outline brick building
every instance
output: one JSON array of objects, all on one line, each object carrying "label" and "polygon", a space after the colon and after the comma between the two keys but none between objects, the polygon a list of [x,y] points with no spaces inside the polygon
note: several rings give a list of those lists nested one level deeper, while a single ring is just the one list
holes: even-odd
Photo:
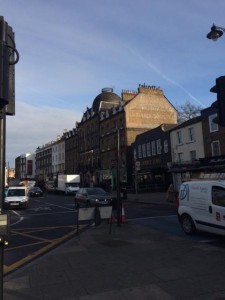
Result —
[{"label": "brick building", "polygon": [[94,100],[91,108],[87,108],[82,117],[81,122],[77,123],[70,136],[68,134],[65,141],[66,157],[66,170],[72,171],[71,166],[72,158],[68,159],[72,154],[78,159],[78,163],[74,162],[77,167],[72,170],[80,174],[83,185],[89,185],[92,180],[96,184],[108,183],[114,188],[117,182],[117,171],[119,167],[120,181],[127,185],[132,183],[132,156],[131,145],[134,141],[137,135],[157,127],[163,123],[172,124],[177,124],[177,111],[165,96],[162,90],[154,86],[139,85],[138,91],[123,90],[120,97],[109,88],[104,89]]}]

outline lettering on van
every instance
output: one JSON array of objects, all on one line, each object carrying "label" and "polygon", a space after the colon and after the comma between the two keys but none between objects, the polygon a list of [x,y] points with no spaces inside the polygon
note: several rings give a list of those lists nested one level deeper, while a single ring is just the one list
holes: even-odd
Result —
[{"label": "lettering on van", "polygon": [[199,191],[201,193],[207,193],[207,187],[197,185],[193,185],[192,188],[192,190],[197,191]]}]

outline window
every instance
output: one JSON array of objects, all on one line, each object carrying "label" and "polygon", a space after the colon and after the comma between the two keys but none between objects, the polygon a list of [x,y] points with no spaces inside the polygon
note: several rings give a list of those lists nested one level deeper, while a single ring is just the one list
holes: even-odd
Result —
[{"label": "window", "polygon": [[155,141],[152,141],[151,144],[152,151],[152,155],[156,155],[156,148]]},{"label": "window", "polygon": [[221,187],[215,186],[213,186],[212,189],[212,202],[215,206],[216,205],[220,206],[225,207],[225,189]]},{"label": "window", "polygon": [[146,158],[146,144],[142,144],[142,152],[143,158]]},{"label": "window", "polygon": [[194,150],[192,151],[190,151],[190,159],[192,163],[195,159],[196,161],[196,151]]},{"label": "window", "polygon": [[212,156],[217,156],[221,155],[220,148],[220,143],[217,139],[217,141],[213,141],[211,144],[212,154]]},{"label": "window", "polygon": [[182,163],[183,159],[183,153],[178,153],[178,162],[181,163]]},{"label": "window", "polygon": [[161,141],[159,138],[157,141],[157,154],[161,154],[161,147],[162,149],[161,145]]},{"label": "window", "polygon": [[189,128],[188,129],[189,141],[194,141],[194,127],[191,127]]},{"label": "window", "polygon": [[182,144],[182,138],[181,131],[178,131],[177,134],[177,140],[178,144]]},{"label": "window", "polygon": [[24,189],[9,189],[7,195],[7,197],[12,197],[21,196],[25,196],[26,194],[25,192],[27,191]]},{"label": "window", "polygon": [[164,153],[168,153],[168,140],[164,140]]},{"label": "window", "polygon": [[218,124],[214,123],[213,120],[214,119],[217,117],[217,113],[214,114],[209,116],[209,131],[212,132],[218,131]]},{"label": "window", "polygon": [[142,152],[141,145],[138,145],[138,158],[142,158]]},{"label": "window", "polygon": [[151,155],[151,146],[150,142],[147,142],[147,157],[150,157]]},{"label": "window", "polygon": [[134,160],[138,159],[137,158],[137,152],[135,148],[134,150],[134,154],[133,152],[134,156]]}]

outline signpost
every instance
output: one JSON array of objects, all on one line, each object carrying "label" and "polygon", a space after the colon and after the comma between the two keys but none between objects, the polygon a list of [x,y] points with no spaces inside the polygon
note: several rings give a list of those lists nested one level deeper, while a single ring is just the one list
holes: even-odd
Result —
[{"label": "signpost", "polygon": [[4,255],[4,247],[7,241],[9,233],[9,219],[8,214],[3,214],[4,206],[4,202],[5,174],[5,156],[6,134],[6,115],[15,115],[15,71],[14,66],[19,60],[19,54],[16,48],[14,38],[14,33],[12,29],[5,20],[3,16],[0,16],[0,135],[1,133],[0,142],[0,300],[4,299],[3,298],[3,277]]}]

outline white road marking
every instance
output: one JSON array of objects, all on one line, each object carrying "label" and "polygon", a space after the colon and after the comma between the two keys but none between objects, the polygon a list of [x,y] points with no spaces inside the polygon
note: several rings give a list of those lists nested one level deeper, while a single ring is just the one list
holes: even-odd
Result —
[{"label": "white road marking", "polygon": [[140,220],[146,220],[151,219],[166,218],[171,217],[175,217],[178,215],[168,215],[166,216],[153,216],[149,217],[135,218],[129,219],[131,218],[127,219],[131,221]]},{"label": "white road marking", "polygon": [[36,213],[27,214],[23,217],[25,218],[28,218],[32,216],[42,216],[47,215],[62,214],[75,213],[75,210],[71,211],[73,210],[69,211],[66,211],[62,212],[64,211],[56,212],[52,212],[40,213],[34,214]]},{"label": "white road marking", "polygon": [[23,221],[24,217],[23,218],[20,214],[13,210],[12,212],[19,218],[16,222],[12,223],[10,223],[10,226],[13,226]]},{"label": "white road marking", "polygon": [[[69,210],[73,210],[74,212],[74,207],[73,209],[71,208],[70,208],[63,206],[50,203],[46,202],[44,204],[47,204],[48,205],[57,207]],[[42,201],[36,200],[34,201],[39,202],[43,204],[43,203]],[[75,205],[74,206],[75,208]]]},{"label": "white road marking", "polygon": [[45,210],[49,211],[53,210],[49,207],[47,206],[45,207],[41,207],[33,208],[29,208],[29,211],[36,211],[34,212],[43,211],[47,211]]}]

